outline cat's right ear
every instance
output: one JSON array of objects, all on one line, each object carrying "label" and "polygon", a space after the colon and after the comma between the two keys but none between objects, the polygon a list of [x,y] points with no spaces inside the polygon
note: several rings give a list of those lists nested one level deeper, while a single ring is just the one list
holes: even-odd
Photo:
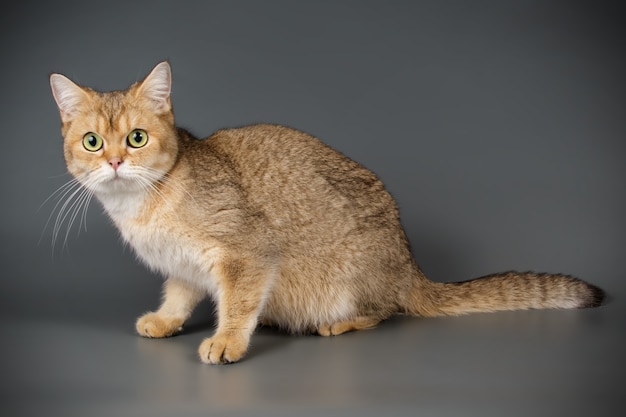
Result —
[{"label": "cat's right ear", "polygon": [[61,118],[63,122],[69,122],[75,117],[79,109],[89,98],[86,92],[79,86],[66,77],[60,74],[52,74],[50,77],[50,83],[53,95],[60,111]]}]

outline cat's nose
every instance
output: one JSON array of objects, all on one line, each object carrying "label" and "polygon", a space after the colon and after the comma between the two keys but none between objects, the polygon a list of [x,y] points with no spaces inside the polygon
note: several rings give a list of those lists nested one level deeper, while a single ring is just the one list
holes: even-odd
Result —
[{"label": "cat's nose", "polygon": [[122,163],[123,162],[121,158],[117,157],[112,157],[114,158],[109,159],[108,163],[116,172],[117,170]]}]

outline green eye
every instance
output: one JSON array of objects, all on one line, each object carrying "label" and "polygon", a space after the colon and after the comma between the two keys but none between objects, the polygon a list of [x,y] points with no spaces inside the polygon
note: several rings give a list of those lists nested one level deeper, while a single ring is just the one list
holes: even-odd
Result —
[{"label": "green eye", "polygon": [[127,137],[127,141],[128,145],[134,148],[139,148],[145,146],[148,140],[148,136],[147,132],[141,129],[134,129]]},{"label": "green eye", "polygon": [[98,134],[91,132],[84,135],[83,141],[83,145],[85,149],[91,152],[95,152],[99,150],[103,147],[103,140]]}]

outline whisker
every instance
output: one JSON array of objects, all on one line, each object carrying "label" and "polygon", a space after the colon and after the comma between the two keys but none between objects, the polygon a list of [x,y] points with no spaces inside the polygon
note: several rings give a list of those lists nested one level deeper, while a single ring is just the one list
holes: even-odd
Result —
[{"label": "whisker", "polygon": [[148,192],[152,192],[159,197],[172,213],[178,215],[178,211],[172,206],[172,202],[168,200],[166,195],[163,192],[159,184],[167,187],[172,187],[174,190],[179,191],[191,199],[193,198],[187,189],[174,181],[169,181],[169,173],[164,174],[160,171],[145,167],[136,167],[137,174],[134,178],[138,184]]},{"label": "whisker", "polygon": [[72,175],[67,172],[64,172],[64,173],[53,175],[48,176],[48,179],[51,179],[58,178],[69,175]]},{"label": "whisker", "polygon": [[[68,215],[71,219],[71,214],[70,214],[80,200],[81,196],[86,192],[84,188],[80,187],[73,192],[71,194],[65,201],[59,210],[54,226],[53,230],[52,245],[53,249],[63,225],[68,218]],[[67,242],[65,238],[63,248]],[[71,223],[68,223],[68,229],[71,225]]]},{"label": "whisker", "polygon": [[142,167],[142,169],[147,175],[151,179],[155,182],[166,184],[174,189],[182,193],[190,199],[195,200],[194,196],[191,194],[187,188],[175,181],[170,181],[171,174],[168,172],[164,174],[162,172],[146,167]]},{"label": "whisker", "polygon": [[[64,247],[66,246],[69,234],[71,230],[73,224],[77,217],[80,212],[86,210],[86,205],[89,200],[90,202],[91,195],[94,193],[88,189],[83,189],[83,191],[78,197],[76,201],[70,209],[74,211],[73,212],[68,221],[68,222],[64,239]],[[77,233],[81,232],[80,231],[80,222],[79,224]]]},{"label": "whisker", "polygon": [[44,200],[37,210],[38,211],[42,209],[45,204],[53,198],[57,197],[59,194],[63,194],[67,189],[70,189],[78,184],[79,186],[80,184],[77,178],[71,178],[71,179],[62,185],[58,188],[48,197]]},{"label": "whisker", "polygon": [[94,194],[93,190],[92,192],[90,192],[84,205],[83,206],[82,214],[81,215],[81,219],[79,223],[78,232],[80,232],[81,225],[82,226],[83,226],[86,233],[87,231],[87,211]]},{"label": "whisker", "polygon": [[[94,195],[94,186],[101,181],[97,171],[71,179],[57,189],[40,205],[39,210],[50,201],[54,199],[58,200],[54,205],[48,217],[40,238],[39,243],[47,229],[52,226],[52,247],[53,253],[60,236],[64,234],[62,248],[66,247],[72,227],[78,222],[77,235],[83,227],[87,231],[87,215],[89,206]],[[171,174],[147,167],[133,166],[129,176],[132,181],[149,196],[157,199],[169,209],[175,215],[179,215],[173,204],[164,190],[169,189],[182,194],[186,199],[194,200],[193,196],[185,186],[171,179]]]},{"label": "whisker", "polygon": [[56,190],[43,202],[40,208],[53,198],[58,200],[53,207],[44,227],[39,242],[41,242],[43,235],[51,223],[55,212],[56,216],[52,225],[52,235],[51,244],[53,253],[61,231],[65,224],[66,230],[62,248],[66,247],[70,231],[77,217],[82,213],[78,229],[80,233],[80,225],[84,223],[86,228],[86,214],[88,206],[93,196],[94,191],[92,186],[98,182],[97,178],[89,177],[88,178],[87,174],[71,179]]},{"label": "whisker", "polygon": [[41,243],[42,238],[50,223],[54,214],[62,203],[64,201],[67,199],[68,194],[75,193],[76,189],[81,187],[79,180],[75,178],[73,178],[55,190],[39,207],[38,212],[49,201],[54,198],[58,199],[58,200],[52,209],[48,217],[41,234],[39,241]]}]

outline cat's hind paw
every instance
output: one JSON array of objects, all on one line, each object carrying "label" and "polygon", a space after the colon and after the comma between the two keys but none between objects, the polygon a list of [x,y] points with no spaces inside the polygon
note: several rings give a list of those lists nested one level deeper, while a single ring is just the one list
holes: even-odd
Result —
[{"label": "cat's hind paw", "polygon": [[322,336],[330,336],[339,335],[351,331],[373,328],[380,322],[379,318],[363,316],[361,316],[348,320],[336,322],[336,323],[319,326],[317,330],[318,334]]},{"label": "cat's hind paw", "polygon": [[164,317],[155,312],[151,312],[145,314],[138,319],[136,323],[136,329],[139,335],[150,338],[160,338],[172,336],[182,330],[183,321],[184,320],[170,317]]}]

